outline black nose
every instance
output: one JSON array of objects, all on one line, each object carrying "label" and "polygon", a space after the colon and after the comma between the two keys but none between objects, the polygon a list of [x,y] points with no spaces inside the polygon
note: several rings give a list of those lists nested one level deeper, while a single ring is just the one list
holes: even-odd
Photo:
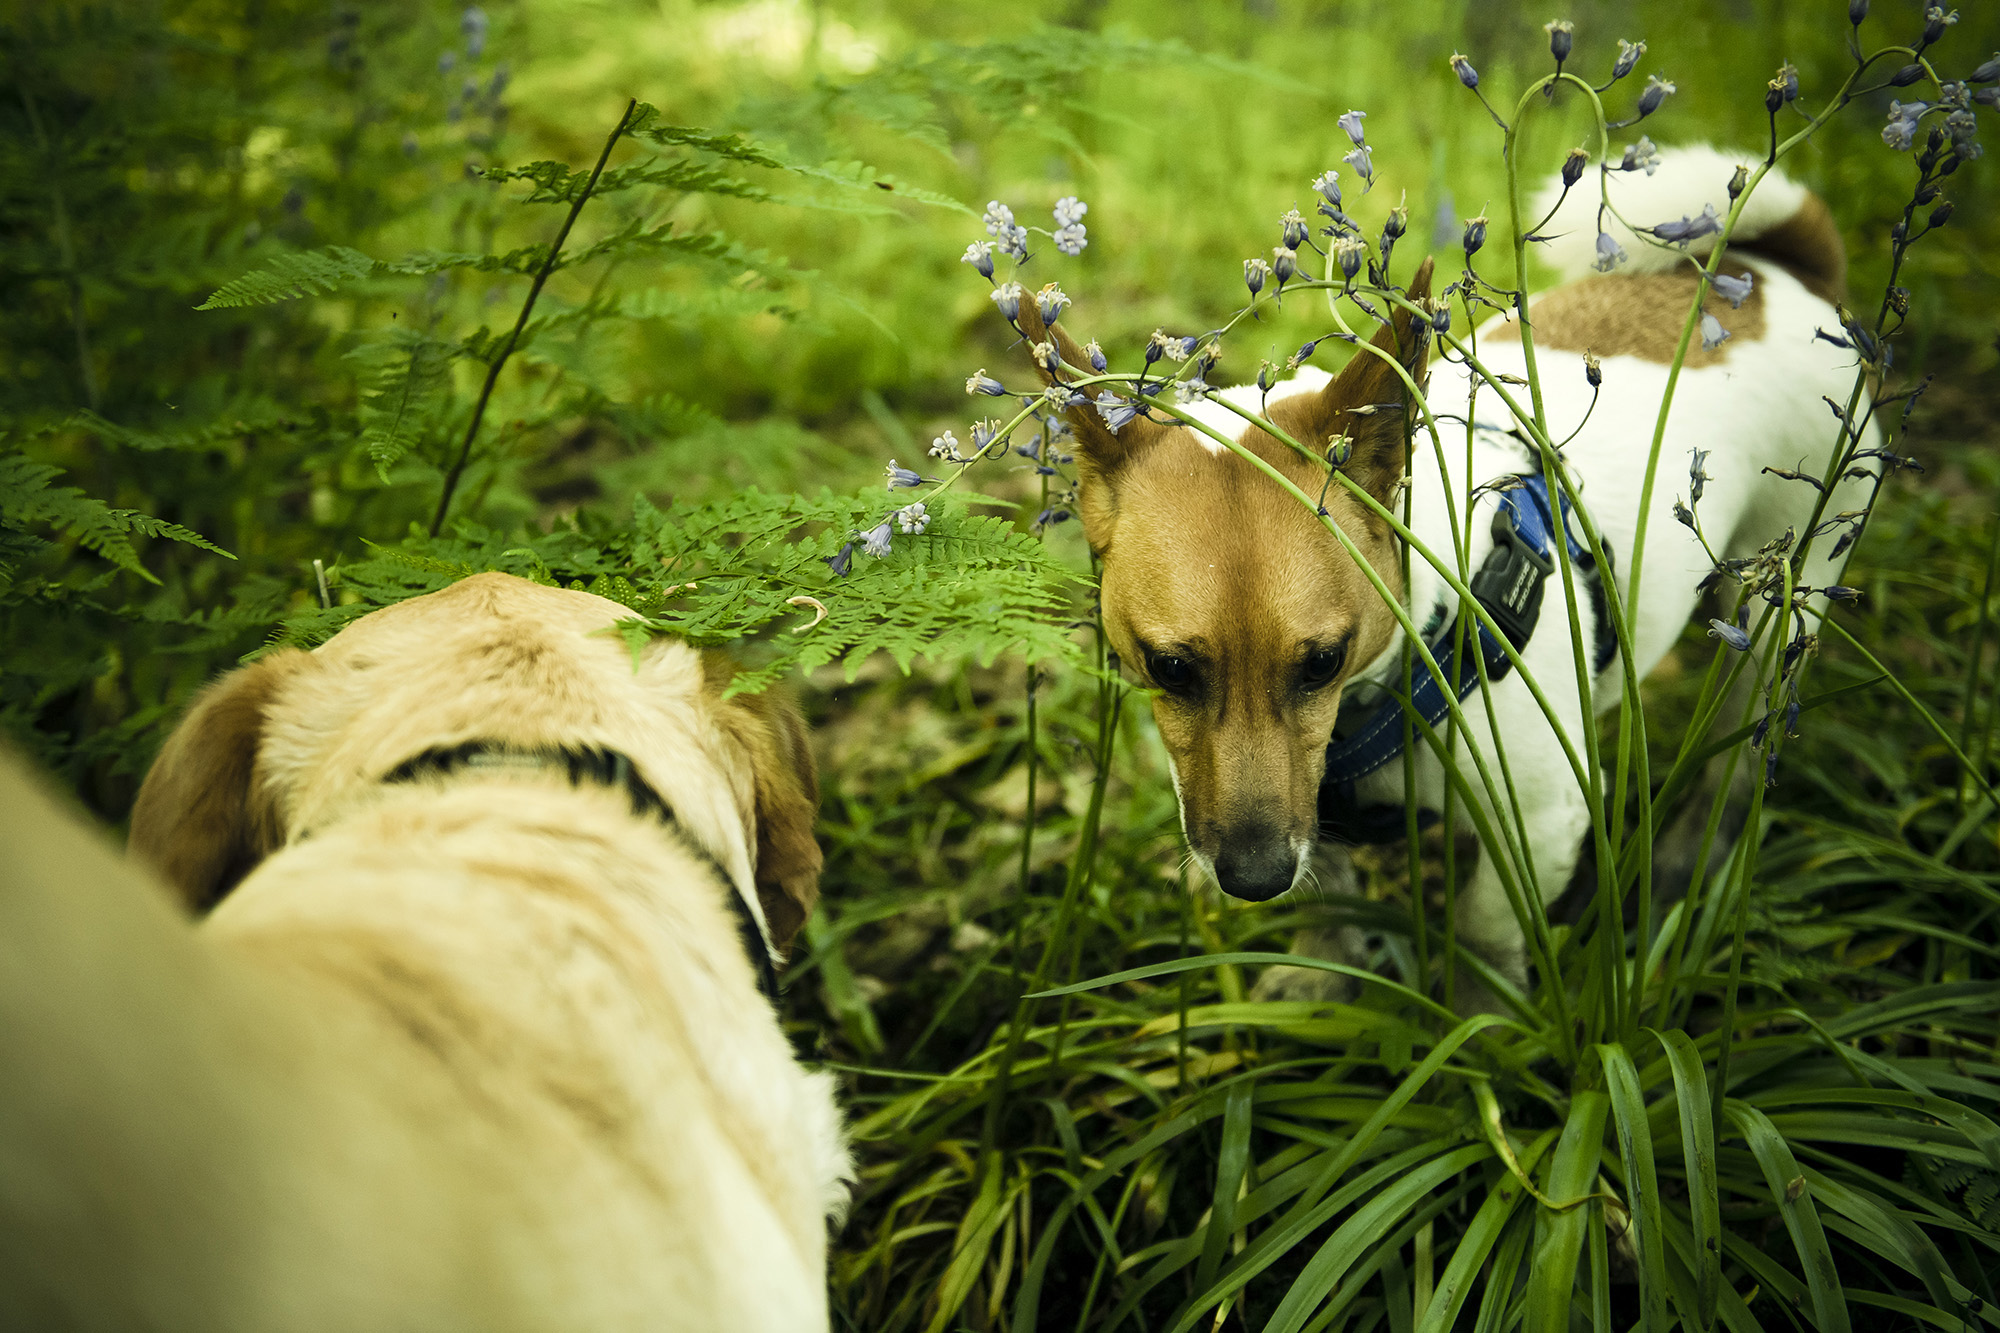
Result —
[{"label": "black nose", "polygon": [[1273,830],[1226,839],[1214,860],[1214,870],[1220,886],[1225,893],[1243,900],[1260,902],[1269,900],[1290,888],[1295,878],[1297,862],[1286,840]]}]

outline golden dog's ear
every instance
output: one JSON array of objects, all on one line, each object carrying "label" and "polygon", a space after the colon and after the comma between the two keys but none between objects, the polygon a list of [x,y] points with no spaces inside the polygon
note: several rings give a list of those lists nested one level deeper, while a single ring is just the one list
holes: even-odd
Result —
[{"label": "golden dog's ear", "polygon": [[[1408,385],[1388,358],[1402,366],[1418,386],[1424,384],[1430,340],[1430,328],[1418,325],[1410,311],[1399,306],[1371,341],[1386,357],[1360,348],[1344,369],[1318,395],[1303,395],[1272,404],[1272,419],[1308,447],[1321,450],[1343,433],[1352,439],[1352,451],[1343,471],[1386,505],[1404,473],[1408,437],[1407,408],[1412,400]],[[1410,281],[1406,294],[1411,302],[1421,304],[1429,298],[1434,263],[1426,257]]]},{"label": "golden dog's ear", "polygon": [[[817,773],[801,714],[793,702],[772,690],[758,695],[738,695],[722,704],[717,714],[725,730],[744,749],[752,768],[757,835],[754,874],[759,900],[775,946],[786,953],[816,904],[823,857],[813,833],[819,800]],[[719,656],[710,656],[711,680],[718,689],[732,671]]]},{"label": "golden dog's ear", "polygon": [[287,648],[226,676],[199,694],[158,755],[142,785],[132,812],[128,852],[162,876],[193,913],[210,909],[281,842],[282,834],[272,798],[256,788],[257,752],[268,709],[281,686],[313,659],[306,652]]},{"label": "golden dog's ear", "polygon": [[[1094,404],[1069,408],[1065,414],[1077,436],[1076,456],[1086,490],[1095,482],[1108,480],[1139,453],[1165,439],[1175,427],[1137,415],[1114,432]],[[1063,362],[1085,375],[1092,373],[1087,356],[1060,324],[1045,325],[1033,293],[1023,294],[1017,321],[1029,349],[1045,341],[1052,341]],[[1038,361],[1035,368],[1045,384],[1057,382],[1049,367]],[[1078,390],[1094,401],[1110,386]],[[1064,381],[1080,378],[1078,373],[1064,372]]]}]

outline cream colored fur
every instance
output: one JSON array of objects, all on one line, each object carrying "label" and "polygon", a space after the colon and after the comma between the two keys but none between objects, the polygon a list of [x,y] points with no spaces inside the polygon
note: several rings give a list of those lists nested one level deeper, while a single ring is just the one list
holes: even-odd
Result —
[{"label": "cream colored fur", "polygon": [[283,843],[195,930],[157,886],[7,761],[0,768],[0,1327],[175,1330],[602,1329],[800,1330],[826,1327],[825,1233],[850,1171],[829,1077],[801,1069],[753,979],[722,884],[675,830],[632,812],[623,794],[532,772],[463,772],[445,781],[382,784],[383,773],[422,750],[480,738],[519,746],[605,744],[629,754],[693,836],[748,888],[755,837],[751,760],[726,741],[698,656],[683,644],[654,642],[637,666],[608,626],[627,612],[605,600],[488,574],[362,619],[290,673],[266,710],[257,778],[279,809]]}]

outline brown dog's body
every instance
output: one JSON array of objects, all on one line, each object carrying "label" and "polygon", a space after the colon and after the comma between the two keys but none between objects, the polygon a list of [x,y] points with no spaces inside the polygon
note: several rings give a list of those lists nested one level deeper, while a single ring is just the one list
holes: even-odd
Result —
[{"label": "brown dog's body", "polygon": [[[758,701],[727,701],[698,653],[676,642],[650,644],[638,665],[608,627],[627,612],[601,599],[488,574],[364,618],[314,654],[278,654],[230,678],[198,702],[157,763],[135,814],[133,845],[191,903],[221,902],[199,931],[10,771],[0,809],[12,863],[0,888],[0,1095],[0,1323],[8,1327],[248,1329],[824,1328],[825,1220],[847,1166],[828,1079],[799,1069],[746,957],[730,895],[753,892],[784,935],[810,910],[819,860],[810,833],[813,785],[795,719]],[[635,811],[628,791],[512,764],[388,780],[420,754],[479,741],[522,754],[596,747],[619,751],[673,810],[672,823]]]}]

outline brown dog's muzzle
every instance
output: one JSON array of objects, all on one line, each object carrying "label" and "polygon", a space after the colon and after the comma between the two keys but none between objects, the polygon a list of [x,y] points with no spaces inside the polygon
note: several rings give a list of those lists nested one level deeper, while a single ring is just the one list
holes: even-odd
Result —
[{"label": "brown dog's muzzle", "polygon": [[1264,902],[1292,887],[1298,867],[1297,857],[1288,839],[1277,825],[1259,821],[1235,828],[1224,834],[1213,860],[1215,877],[1223,891],[1231,896],[1248,901]]}]

